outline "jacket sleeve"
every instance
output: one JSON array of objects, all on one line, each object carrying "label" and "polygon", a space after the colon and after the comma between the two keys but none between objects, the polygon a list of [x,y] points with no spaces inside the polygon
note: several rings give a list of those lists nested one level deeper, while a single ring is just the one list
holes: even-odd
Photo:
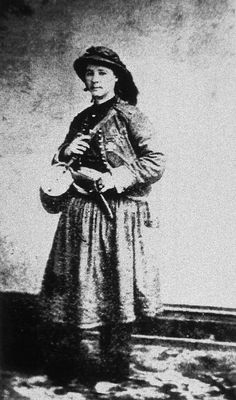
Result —
[{"label": "jacket sleeve", "polygon": [[143,185],[152,184],[159,180],[164,172],[166,159],[164,155],[160,150],[158,143],[158,135],[155,131],[153,126],[145,115],[136,108],[135,111],[128,120],[127,124],[129,139],[137,157],[134,161],[127,165],[116,168],[114,168],[112,172],[116,187],[118,192],[120,192],[137,185]]}]

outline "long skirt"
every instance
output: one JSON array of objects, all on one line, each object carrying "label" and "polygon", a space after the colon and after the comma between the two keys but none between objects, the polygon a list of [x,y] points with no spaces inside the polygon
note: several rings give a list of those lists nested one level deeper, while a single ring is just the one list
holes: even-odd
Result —
[{"label": "long skirt", "polygon": [[155,254],[155,249],[159,246],[157,233],[158,229],[150,227],[150,215],[148,202],[139,200],[133,200],[123,197],[111,198],[107,199],[114,216],[113,220],[109,219],[96,201],[88,196],[78,195],[71,197],[61,214],[43,279],[41,295],[42,314],[45,322],[54,323],[62,323],[75,326],[81,329],[87,329],[113,323],[129,323],[135,320],[137,316],[149,316],[153,317],[159,313],[161,308],[158,260]]}]

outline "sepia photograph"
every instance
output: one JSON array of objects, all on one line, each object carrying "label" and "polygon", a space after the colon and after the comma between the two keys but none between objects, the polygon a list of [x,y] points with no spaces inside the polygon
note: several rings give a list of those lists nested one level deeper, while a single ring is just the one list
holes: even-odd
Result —
[{"label": "sepia photograph", "polygon": [[0,141],[0,261],[0,400],[123,400],[236,400],[236,394],[236,122],[236,0],[0,0],[0,7]]}]

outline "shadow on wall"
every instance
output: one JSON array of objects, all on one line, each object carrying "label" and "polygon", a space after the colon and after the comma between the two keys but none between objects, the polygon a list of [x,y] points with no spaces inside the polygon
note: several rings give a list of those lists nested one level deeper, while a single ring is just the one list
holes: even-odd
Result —
[{"label": "shadow on wall", "polygon": [[0,344],[1,362],[3,368],[15,368],[37,370],[42,363],[40,348],[39,344],[37,327],[39,326],[39,316],[37,302],[37,297],[34,295],[18,293],[0,293],[0,312],[1,316],[0,327],[1,331],[0,332],[1,339]]},{"label": "shadow on wall", "polygon": [[[30,16],[33,14],[33,10],[29,4],[24,0],[2,0],[0,6],[0,16],[8,17],[6,16],[9,14],[14,14],[20,16]],[[43,3],[45,1],[44,0],[41,2]]]}]

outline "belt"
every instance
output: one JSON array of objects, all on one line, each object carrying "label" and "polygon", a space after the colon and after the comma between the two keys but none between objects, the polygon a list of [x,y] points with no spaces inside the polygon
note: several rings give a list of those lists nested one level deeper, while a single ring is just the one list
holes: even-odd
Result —
[{"label": "belt", "polygon": [[113,220],[114,218],[113,214],[108,203],[103,194],[95,190],[90,192],[87,191],[74,183],[73,182],[72,189],[73,187],[76,191],[77,192],[83,195],[88,196],[95,199],[100,206],[107,218]]}]

